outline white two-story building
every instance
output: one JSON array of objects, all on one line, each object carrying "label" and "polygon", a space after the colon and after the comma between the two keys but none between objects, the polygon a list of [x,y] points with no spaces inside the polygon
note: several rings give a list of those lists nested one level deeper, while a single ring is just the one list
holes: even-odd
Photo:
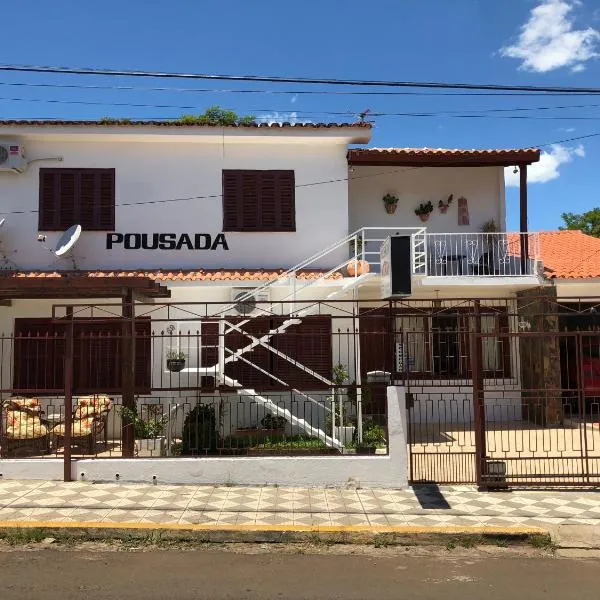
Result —
[{"label": "white two-story building", "polygon": [[[326,391],[336,384],[333,367],[343,363],[348,381],[364,382],[369,374],[407,370],[423,379],[469,378],[465,333],[473,326],[458,304],[481,301],[481,330],[499,335],[484,348],[484,371],[504,380],[516,377],[517,359],[499,337],[516,326],[508,316],[517,293],[538,287],[544,282],[537,234],[527,232],[527,166],[540,159],[537,149],[503,150],[378,149],[364,147],[372,137],[370,124],[195,126],[158,122],[44,122],[0,121],[0,331],[4,336],[0,381],[2,394],[60,395],[65,386],[64,349],[57,341],[72,318],[77,335],[107,339],[75,346],[72,377],[74,393],[124,393],[127,365],[122,339],[123,318],[134,319],[137,338],[130,369],[136,394],[160,397],[218,387],[245,389],[268,400],[268,393]],[[521,170],[521,232],[506,233],[504,168],[508,166]],[[382,243],[389,237],[403,240],[392,253],[393,283],[379,253]],[[187,364],[177,372],[177,386],[164,360],[181,352]],[[452,315],[439,310],[449,298],[454,298]]]}]

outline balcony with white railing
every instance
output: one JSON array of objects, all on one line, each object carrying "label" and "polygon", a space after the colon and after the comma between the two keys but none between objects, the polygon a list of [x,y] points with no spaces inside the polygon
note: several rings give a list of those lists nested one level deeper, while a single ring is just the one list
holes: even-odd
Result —
[{"label": "balcony with white railing", "polygon": [[539,233],[531,233],[495,232],[493,233],[425,233],[426,258],[425,263],[418,269],[413,270],[413,274],[433,277],[454,278],[479,278],[483,277],[502,278],[515,278],[538,277],[540,262]]}]

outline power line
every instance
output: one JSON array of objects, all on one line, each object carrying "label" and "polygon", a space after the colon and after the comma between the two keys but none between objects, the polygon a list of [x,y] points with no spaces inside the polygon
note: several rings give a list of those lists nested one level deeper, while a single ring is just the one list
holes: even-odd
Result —
[{"label": "power line", "polygon": [[[182,88],[163,86],[131,86],[64,84],[48,83],[14,82],[0,82],[1,86],[59,89],[73,89],[119,91],[152,91],[186,93],[223,93],[246,94],[288,95],[365,96],[390,96],[471,97],[509,97],[538,96],[553,97],[572,96],[572,93],[532,92],[432,92],[408,91],[389,91],[373,90],[367,91],[345,90],[279,90],[257,89],[231,89],[209,88]],[[581,92],[578,96],[596,95],[595,93]]]},{"label": "power line", "polygon": [[355,86],[415,88],[502,91],[540,92],[578,94],[583,93],[596,95],[600,93],[600,88],[586,87],[551,86],[534,86],[460,83],[454,82],[421,82],[382,80],[369,80],[326,78],[292,77],[253,75],[233,75],[133,70],[123,70],[99,68],[62,67],[52,66],[25,65],[0,65],[0,71],[17,72],[65,74],[126,77],[226,81],[243,81],[313,85]]},{"label": "power line", "polygon": [[[465,118],[481,114],[494,113],[521,112],[543,111],[573,109],[599,108],[600,104],[578,104],[576,105],[542,106],[532,107],[495,108],[483,109],[455,110],[421,112],[382,112],[374,110],[369,111],[368,116],[374,117],[399,116],[444,116],[459,115]],[[169,108],[187,110],[199,110],[198,105],[180,105],[139,103],[104,101],[72,100],[41,98],[0,97],[0,101],[23,102],[35,102],[74,105],[109,106],[120,106],[140,108]],[[357,116],[360,111],[310,111],[294,109],[290,111],[289,108],[281,109],[268,108],[264,109],[252,108],[245,112],[285,113],[292,112],[299,114],[345,116]]]}]

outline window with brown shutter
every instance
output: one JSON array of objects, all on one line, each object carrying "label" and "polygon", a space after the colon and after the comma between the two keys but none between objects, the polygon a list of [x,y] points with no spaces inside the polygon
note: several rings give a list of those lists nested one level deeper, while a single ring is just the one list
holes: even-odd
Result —
[{"label": "window with brown shutter", "polygon": [[[53,322],[49,319],[15,319],[15,334],[13,388],[23,393],[50,394],[60,394],[64,388],[64,363],[66,324]],[[73,381],[74,393],[121,393],[122,379],[122,325],[120,320],[110,321],[103,319],[97,323],[90,320],[80,321],[74,319],[74,345]],[[135,359],[135,393],[145,394],[151,391],[151,319],[141,317],[136,320]]]},{"label": "window with brown shutter", "polygon": [[[244,359],[229,363],[225,366],[225,374],[241,382],[243,387],[252,388],[262,392],[287,390],[291,387],[299,390],[312,391],[328,389],[327,384],[307,372],[304,367],[328,379],[332,377],[332,334],[331,317],[326,315],[316,315],[303,318],[301,323],[290,327],[283,333],[272,336],[268,343],[277,350],[287,355],[291,362],[263,347],[259,346],[243,355]],[[242,326],[244,332],[259,338],[282,324],[284,317],[254,317]],[[251,338],[233,329],[225,335],[225,344],[228,349],[234,351],[244,347],[251,342]],[[275,380],[266,373],[271,373],[285,384]],[[241,318],[227,318],[232,321],[246,321]]]},{"label": "window with brown shutter", "polygon": [[296,230],[295,217],[295,178],[293,170],[223,170],[222,176],[223,184],[222,192],[223,198],[223,231],[264,232],[292,232]]},{"label": "window with brown shutter", "polygon": [[64,230],[75,224],[80,224],[84,231],[112,231],[115,227],[115,169],[78,169],[66,168],[62,169],[42,168],[40,172],[39,199],[39,230],[52,231]]}]

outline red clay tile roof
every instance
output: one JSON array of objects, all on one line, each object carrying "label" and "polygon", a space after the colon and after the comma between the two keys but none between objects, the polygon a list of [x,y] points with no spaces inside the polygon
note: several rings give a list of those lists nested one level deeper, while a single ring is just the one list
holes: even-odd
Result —
[{"label": "red clay tile roof", "polygon": [[552,279],[582,279],[600,277],[600,239],[584,234],[580,231],[549,231],[540,233],[540,253],[546,276]]},{"label": "red clay tile roof", "polygon": [[[146,277],[154,281],[162,282],[175,281],[185,282],[204,281],[257,281],[266,282],[278,279],[285,271],[281,269],[271,269],[251,270],[247,269],[209,270],[168,270],[122,270],[86,271],[5,271],[0,277],[25,278],[60,278],[75,274],[80,276],[84,275],[90,278],[119,278]],[[309,270],[297,272],[297,279],[304,280],[316,280],[327,271]],[[339,279],[343,277],[342,273],[336,272],[328,277],[328,279]]]},{"label": "red clay tile roof", "polygon": [[58,120],[0,120],[0,126],[70,126],[93,127],[145,127],[152,126],[170,128],[190,127],[195,128],[239,128],[244,129],[248,128],[273,129],[289,128],[312,129],[361,128],[371,129],[371,123],[362,122],[342,123],[292,123],[288,122],[274,123],[255,122],[246,124],[218,125],[191,124],[186,122],[153,120],[108,120],[104,121],[98,120]]},{"label": "red clay tile roof", "polygon": [[480,166],[488,165],[509,166],[517,164],[529,164],[540,160],[540,150],[536,148],[514,149],[455,149],[433,148],[359,148],[348,151],[348,164],[380,165],[389,164],[405,165],[440,166],[469,165]]}]

